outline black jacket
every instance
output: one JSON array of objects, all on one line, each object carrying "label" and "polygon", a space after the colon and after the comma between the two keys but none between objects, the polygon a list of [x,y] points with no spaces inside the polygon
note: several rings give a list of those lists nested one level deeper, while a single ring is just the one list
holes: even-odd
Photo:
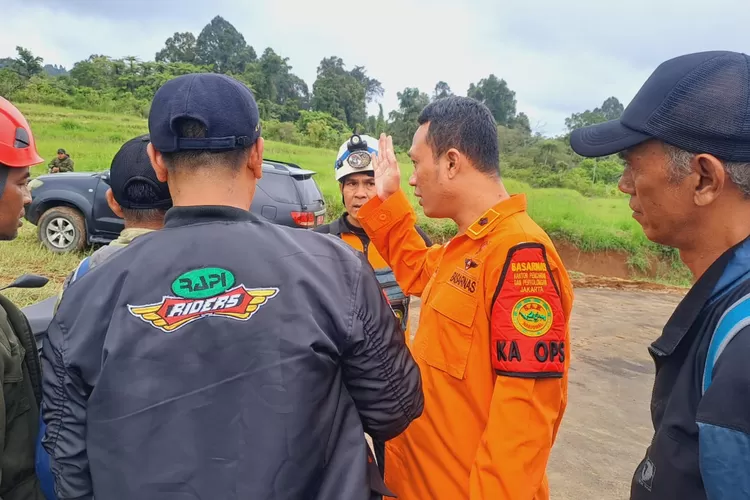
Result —
[{"label": "black jacket", "polygon": [[224,500],[365,499],[371,497],[364,432],[383,440],[399,435],[423,410],[420,374],[370,267],[344,243],[316,233],[262,222],[248,212],[226,207],[182,207],[169,210],[165,229],[141,237],[70,285],[63,297],[43,350],[44,388],[43,417],[48,425],[44,443],[51,455],[60,499],[89,498],[112,500],[220,499]]},{"label": "black jacket", "polygon": [[650,352],[655,361],[656,373],[651,405],[652,418],[655,431],[652,442],[632,479],[631,500],[737,500],[750,498],[750,372],[750,263],[750,238],[725,252],[699,279],[680,303],[664,328],[662,336],[651,345]]},{"label": "black jacket", "polygon": [[3,388],[1,410],[3,414],[0,424],[0,500],[42,500],[43,497],[35,470],[35,449],[39,426],[39,404],[41,396],[41,374],[38,356],[33,336],[27,320],[21,311],[4,296],[0,296],[0,376]]}]

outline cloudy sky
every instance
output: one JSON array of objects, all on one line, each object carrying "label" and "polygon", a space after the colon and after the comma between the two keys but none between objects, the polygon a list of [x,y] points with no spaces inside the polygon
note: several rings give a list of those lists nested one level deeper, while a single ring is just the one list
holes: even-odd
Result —
[{"label": "cloudy sky", "polygon": [[656,66],[664,60],[685,53],[706,50],[750,51],[747,34],[750,18],[747,0],[503,0],[466,0],[462,3],[446,0],[381,0],[374,2],[331,0],[0,0],[3,21],[0,30],[0,57],[15,56],[15,45],[26,46],[48,63],[61,64],[70,69],[75,62],[95,53],[118,57],[133,55],[143,60],[152,60],[167,38],[177,31],[192,31],[196,36],[210,19],[219,14],[235,26],[259,55],[268,46],[289,59],[294,71],[311,87],[321,58],[337,54],[350,67],[364,64],[369,74],[382,82],[386,92],[381,102],[388,112],[397,105],[396,93],[411,85],[429,94],[440,79],[446,81],[456,93],[465,95],[469,84],[493,73],[506,80],[517,96],[518,110],[526,112],[534,129],[550,136],[564,131],[564,119],[572,113],[597,106],[613,94],[626,105]]}]

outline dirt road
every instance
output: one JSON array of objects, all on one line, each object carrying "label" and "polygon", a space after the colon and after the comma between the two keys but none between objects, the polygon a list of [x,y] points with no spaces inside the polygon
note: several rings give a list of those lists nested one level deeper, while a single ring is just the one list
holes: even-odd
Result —
[{"label": "dirt road", "polygon": [[[548,468],[553,500],[619,500],[628,498],[633,470],[642,458],[652,434],[649,411],[650,397],[653,379],[653,364],[646,347],[660,334],[660,330],[681,298],[680,294],[624,290],[577,288],[572,321],[572,358],[569,385],[569,405]],[[420,308],[417,302],[412,313],[417,316]],[[416,318],[410,324],[416,325]]]}]

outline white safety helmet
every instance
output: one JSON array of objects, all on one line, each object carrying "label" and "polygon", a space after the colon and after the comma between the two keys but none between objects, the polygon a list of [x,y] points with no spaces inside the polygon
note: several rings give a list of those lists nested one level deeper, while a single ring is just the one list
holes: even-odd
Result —
[{"label": "white safety helmet", "polygon": [[356,173],[373,172],[372,154],[378,152],[378,140],[366,135],[354,134],[350,139],[340,147],[334,167],[336,180],[340,182],[345,176]]}]

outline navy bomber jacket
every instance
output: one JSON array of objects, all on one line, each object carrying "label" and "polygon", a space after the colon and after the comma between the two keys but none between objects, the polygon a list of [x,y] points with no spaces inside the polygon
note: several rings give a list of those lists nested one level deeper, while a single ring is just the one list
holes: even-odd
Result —
[{"label": "navy bomber jacket", "polygon": [[146,500],[367,499],[373,494],[364,432],[384,441],[400,434],[423,410],[420,372],[405,344],[405,339],[369,265],[344,242],[309,231],[288,228],[260,221],[247,211],[226,207],[175,207],[168,212],[165,229],[142,236],[68,286],[50,328],[43,350],[43,418],[48,427],[42,443],[50,455],[58,499]]},{"label": "navy bomber jacket", "polygon": [[631,490],[631,500],[737,500],[750,499],[750,238],[723,253],[697,281],[678,306],[664,328],[662,336],[651,345],[650,351],[657,368],[650,409],[655,431],[650,447],[634,474]]}]

